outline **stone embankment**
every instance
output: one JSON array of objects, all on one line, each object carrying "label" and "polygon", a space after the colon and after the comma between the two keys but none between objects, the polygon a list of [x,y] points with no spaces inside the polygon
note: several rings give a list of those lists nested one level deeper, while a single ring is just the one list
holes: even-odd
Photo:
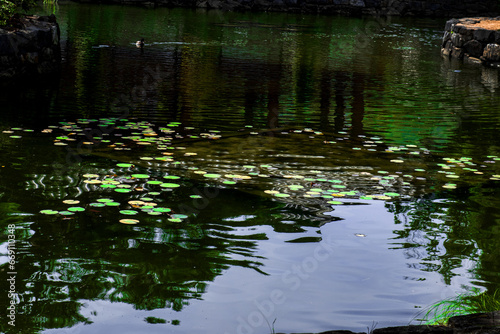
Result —
[{"label": "stone embankment", "polygon": [[61,51],[60,50],[60,30],[54,15],[48,17],[30,16],[20,17],[15,28],[8,30],[0,28],[0,79],[18,77],[26,75],[39,74],[50,74],[58,71],[60,64]]},{"label": "stone embankment", "polygon": [[129,4],[152,7],[182,7],[216,9],[231,11],[272,11],[296,13],[310,13],[356,15],[384,15],[430,17],[456,17],[486,15],[499,15],[499,0],[484,0],[480,1],[474,0],[75,0],[80,2]]},{"label": "stone embankment", "polygon": [[442,44],[441,54],[446,57],[459,59],[467,63],[482,64],[491,66],[500,67],[500,17],[490,18],[492,17],[478,17],[474,18],[450,19],[446,24]]}]

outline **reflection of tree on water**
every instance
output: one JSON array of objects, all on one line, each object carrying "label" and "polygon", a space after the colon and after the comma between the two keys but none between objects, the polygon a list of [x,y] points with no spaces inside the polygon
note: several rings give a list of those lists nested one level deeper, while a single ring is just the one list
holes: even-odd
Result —
[{"label": "reflection of tree on water", "polygon": [[498,276],[500,265],[498,254],[498,234],[500,223],[499,199],[498,189],[487,184],[461,188],[456,193],[438,194],[427,196],[415,201],[407,202],[393,202],[386,205],[395,216],[395,223],[404,225],[403,229],[396,230],[397,237],[391,242],[398,248],[404,248],[408,260],[413,261],[408,264],[417,269],[425,271],[435,271],[441,274],[446,284],[450,284],[454,276],[460,275],[457,270],[466,267],[470,275],[474,277],[477,285],[486,285],[482,282],[490,282],[485,286],[493,291],[500,287]]},{"label": "reflection of tree on water", "polygon": [[[202,210],[186,223],[170,223],[156,217],[141,219],[141,225],[130,226],[117,223],[117,217],[113,212],[95,208],[73,218],[60,216],[56,218],[36,215],[36,221],[24,225],[26,229],[24,238],[20,234],[18,272],[20,305],[24,311],[17,316],[17,328],[54,328],[69,327],[81,322],[88,322],[81,312],[86,301],[102,300],[132,304],[136,309],[147,310],[166,308],[179,311],[189,304],[190,300],[202,298],[208,284],[232,266],[239,266],[267,274],[259,268],[263,265],[255,254],[258,241],[267,239],[266,234],[256,232],[254,227],[266,224],[275,226],[276,231],[297,233],[305,231],[304,226],[318,227],[319,221],[307,216],[299,209],[288,209],[285,205],[240,192],[229,190],[220,190],[216,197],[210,199],[210,210]],[[33,202],[24,204],[14,211],[27,212],[37,211],[38,205],[57,205],[61,193],[80,194],[77,199],[88,203],[94,195],[87,192],[79,182],[82,171],[75,166],[64,180],[74,180],[69,184],[56,177],[36,178],[37,187],[44,191],[33,193]],[[44,166],[44,158],[37,157],[37,163],[32,165],[34,175]],[[172,201],[172,207],[180,207],[184,202],[180,197],[167,194]],[[187,193],[202,185],[192,184],[192,188],[184,189]],[[14,177],[13,182],[19,182],[20,178]],[[33,175],[24,174],[22,179]],[[44,157],[53,161],[53,156]],[[16,197],[11,201],[21,201]]]}]

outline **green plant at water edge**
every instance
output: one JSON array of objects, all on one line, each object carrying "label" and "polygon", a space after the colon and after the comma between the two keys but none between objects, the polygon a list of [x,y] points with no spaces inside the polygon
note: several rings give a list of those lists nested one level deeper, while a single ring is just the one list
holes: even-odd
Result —
[{"label": "green plant at water edge", "polygon": [[266,317],[265,319],[271,332],[271,334],[275,334],[276,333],[275,330],[274,325],[277,319],[276,317],[272,323],[272,327],[271,325],[267,319]]},{"label": "green plant at water edge", "polygon": [[22,9],[22,10],[26,11],[30,8],[35,4],[35,0],[0,0],[0,26],[5,26],[9,24],[9,20],[13,17],[15,13]]},{"label": "green plant at water edge", "polygon": [[451,317],[476,313],[489,312],[500,310],[500,295],[498,290],[491,294],[487,292],[483,292],[481,293],[479,289],[474,289],[469,293],[460,294],[456,297],[443,300],[431,306],[426,312],[424,316],[420,321],[430,325],[445,325]]}]

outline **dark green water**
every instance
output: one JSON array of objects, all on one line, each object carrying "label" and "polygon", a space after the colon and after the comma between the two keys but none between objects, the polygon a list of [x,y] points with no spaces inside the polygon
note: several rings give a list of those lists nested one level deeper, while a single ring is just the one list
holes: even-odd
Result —
[{"label": "dark green water", "polygon": [[[1,288],[0,309],[8,314],[10,277],[15,276],[15,328],[2,316],[0,330],[11,333],[251,333],[288,332],[315,332],[337,329],[363,331],[376,322],[378,327],[416,323],[420,309],[473,288],[491,292],[499,287],[500,205],[500,123],[498,70],[462,65],[440,59],[439,48],[445,20],[349,18],[258,13],[248,14],[109,6],[88,6],[68,3],[58,7],[64,58],[60,77],[27,83],[3,83],[0,98],[1,109],[0,160]],[[15,235],[16,264],[10,269],[7,246],[9,235]],[[146,48],[137,50],[134,42],[144,36]],[[121,219],[137,219],[137,224],[120,224]],[[41,210],[56,210],[56,214],[42,214]]]}]

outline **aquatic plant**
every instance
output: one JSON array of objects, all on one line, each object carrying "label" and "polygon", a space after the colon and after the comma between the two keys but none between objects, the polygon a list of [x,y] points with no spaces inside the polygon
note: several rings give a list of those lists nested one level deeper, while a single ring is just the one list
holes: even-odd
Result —
[{"label": "aquatic plant", "polygon": [[492,293],[482,292],[478,289],[472,289],[471,292],[459,294],[455,297],[446,299],[438,302],[428,308],[425,312],[423,319],[418,319],[422,322],[429,325],[445,325],[451,317],[476,313],[489,312],[500,310],[500,294],[498,290],[496,290]]}]

